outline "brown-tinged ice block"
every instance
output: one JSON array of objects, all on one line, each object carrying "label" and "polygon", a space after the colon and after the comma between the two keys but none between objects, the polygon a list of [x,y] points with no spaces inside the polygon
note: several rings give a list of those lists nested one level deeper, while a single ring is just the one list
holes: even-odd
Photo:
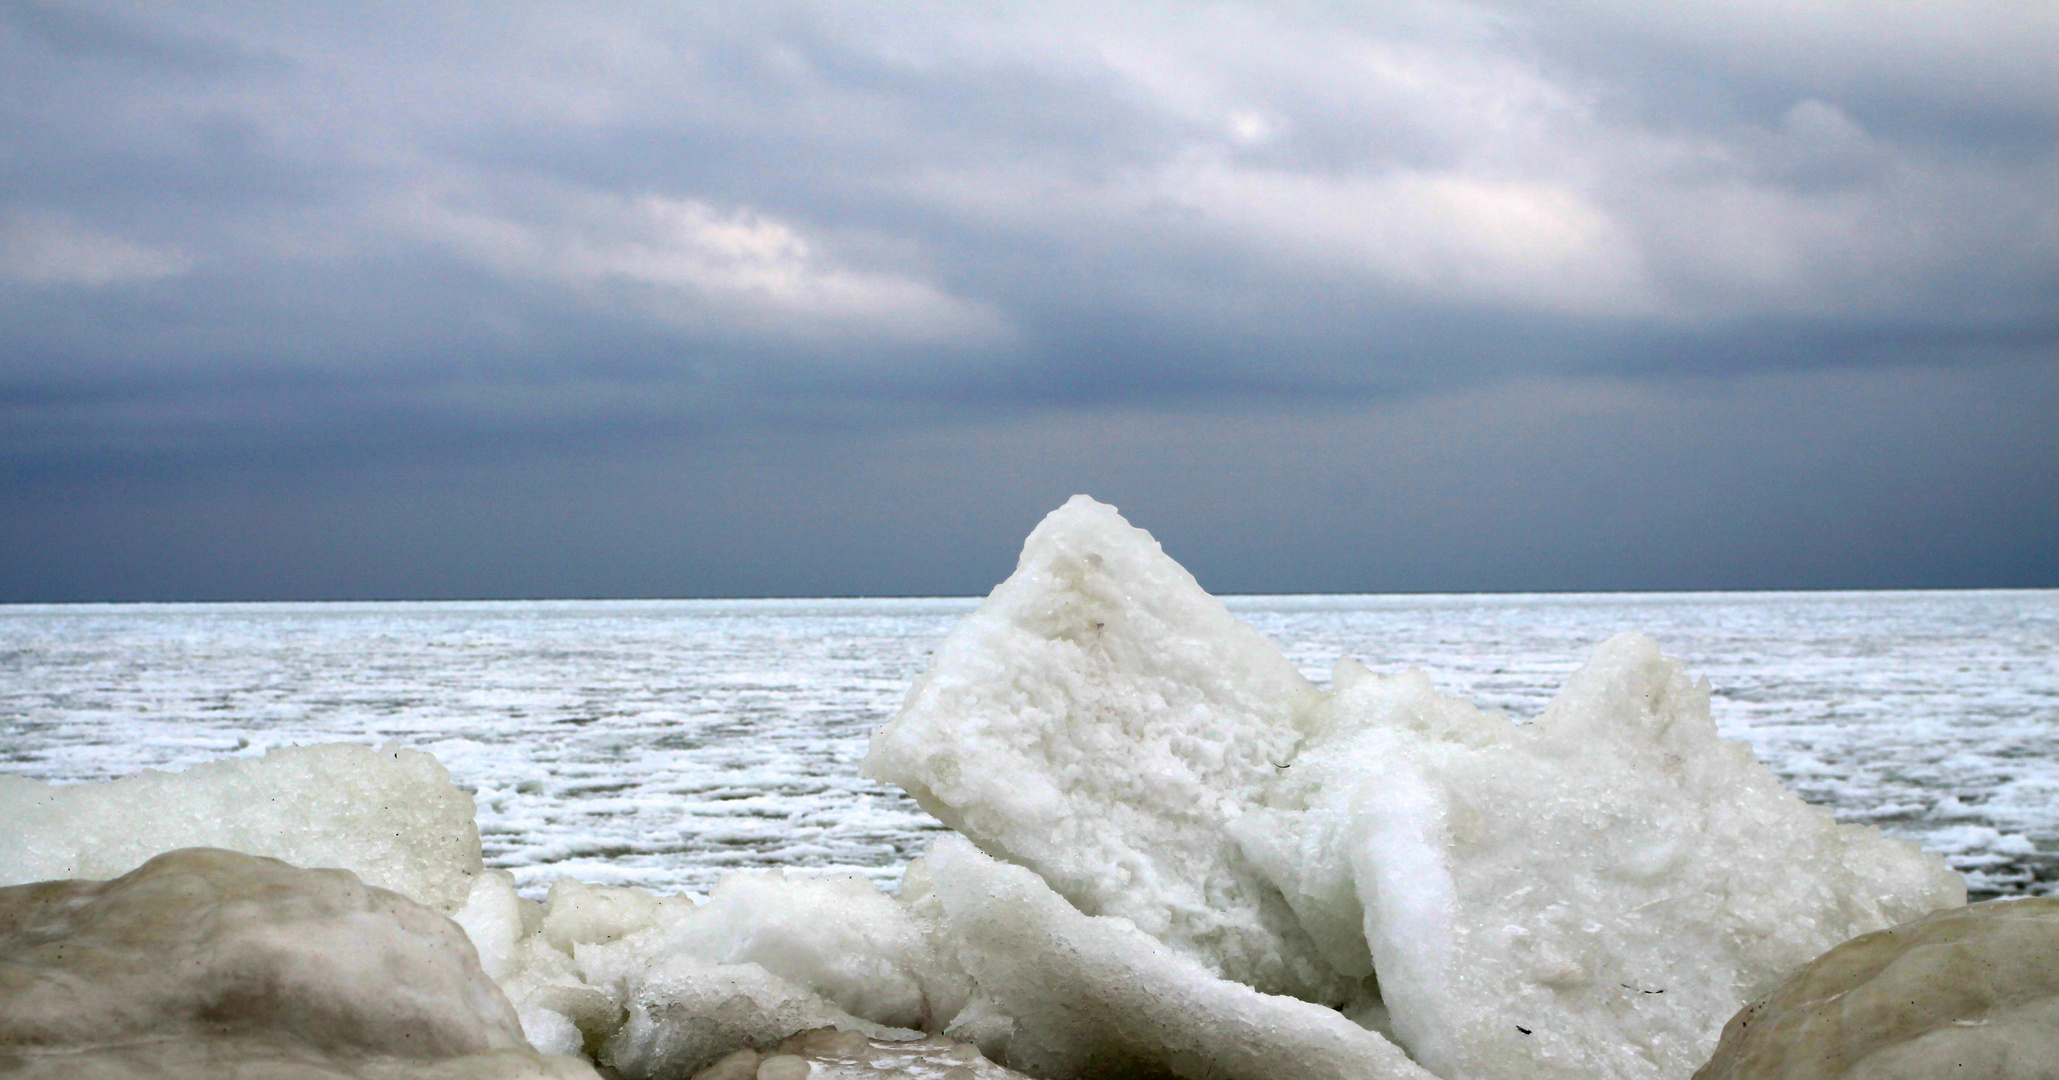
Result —
[{"label": "brown-tinged ice block", "polygon": [[30,1080],[204,1080],[240,1076],[327,1080],[589,1080],[596,1076],[584,1062],[538,1054],[524,1041],[511,1005],[483,971],[465,934],[445,916],[388,890],[367,886],[346,870],[301,870],[279,861],[215,849],[185,849],[163,854],[113,881],[64,880],[0,888],[0,1074]]},{"label": "brown-tinged ice block", "polygon": [[2059,899],[2019,899],[1984,903],[1940,912],[1846,942],[1819,957],[1766,996],[1743,1009],[1727,1023],[1713,1058],[1695,1075],[1695,1080],[2049,1080],[2059,1077]]}]

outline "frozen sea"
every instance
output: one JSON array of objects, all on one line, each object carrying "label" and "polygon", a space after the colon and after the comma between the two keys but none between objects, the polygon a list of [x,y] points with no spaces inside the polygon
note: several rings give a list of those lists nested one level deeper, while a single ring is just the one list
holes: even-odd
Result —
[{"label": "frozen sea", "polygon": [[[857,776],[869,733],[889,719],[935,645],[975,599],[821,599],[815,600],[229,604],[0,606],[0,771],[56,782],[92,781],[317,741],[394,742],[434,753],[476,797],[486,858],[536,895],[555,876],[702,893],[731,868],[853,868],[889,885],[940,826],[902,795]],[[1442,689],[1525,720],[1535,715],[1596,643],[1621,630],[1645,630],[1712,686],[1716,719],[1725,736],[1746,741],[1803,798],[1943,853],[1980,895],[2059,892],[2059,590],[1808,593],[1230,597],[1227,602],[1321,682],[1338,654],[1353,654],[1377,670],[1426,669]]]}]

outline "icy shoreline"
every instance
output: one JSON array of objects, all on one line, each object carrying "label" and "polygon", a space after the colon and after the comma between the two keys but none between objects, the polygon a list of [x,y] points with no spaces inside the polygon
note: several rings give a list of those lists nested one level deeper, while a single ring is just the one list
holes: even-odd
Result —
[{"label": "icy shoreline", "polygon": [[519,897],[509,875],[482,869],[471,801],[426,754],[331,745],[93,787],[0,782],[0,812],[25,825],[0,845],[4,881],[119,874],[165,846],[219,845],[347,870],[455,916],[538,1050],[590,1058],[629,1077],[681,1076],[824,1025],[884,1039],[944,1035],[1039,1077],[1064,1078],[1151,1070],[1223,1076],[1683,1078],[1709,1056],[1724,1020],[1810,959],[1846,939],[1964,901],[1963,884],[1934,857],[1801,803],[1743,748],[1717,740],[1706,692],[1636,635],[1607,643],[1536,723],[1522,726],[1437,693],[1418,675],[1378,676],[1346,660],[1322,690],[1108,507],[1075,499],[1032,534],[1017,572],[952,633],[897,720],[876,737],[866,770],[903,786],[957,832],[912,867],[897,898],[854,876],[732,875],[704,903],[561,881],[543,904]]}]

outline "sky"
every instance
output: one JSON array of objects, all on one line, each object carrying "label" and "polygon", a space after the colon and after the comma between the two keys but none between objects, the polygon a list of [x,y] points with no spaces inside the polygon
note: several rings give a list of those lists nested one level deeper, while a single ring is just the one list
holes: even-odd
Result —
[{"label": "sky", "polygon": [[0,601],[982,594],[1009,572],[1024,534],[1074,492],[1113,502],[1219,593],[2059,586],[2059,5],[1716,0],[1712,3],[550,4],[51,3],[0,1]]}]

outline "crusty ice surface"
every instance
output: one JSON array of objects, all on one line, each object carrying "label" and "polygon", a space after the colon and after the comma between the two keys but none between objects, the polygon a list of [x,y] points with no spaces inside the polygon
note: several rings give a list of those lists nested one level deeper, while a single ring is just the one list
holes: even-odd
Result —
[{"label": "crusty ice surface", "polygon": [[[1269,805],[1233,827],[1294,903],[1354,969],[1371,954],[1395,1030],[1417,1059],[1444,1077],[1659,1080],[1684,1076],[1708,1057],[1722,1022],[1797,966],[1843,940],[1964,901],[1963,882],[1937,859],[1865,826],[1843,825],[1783,789],[1744,745],[1720,741],[1708,713],[1706,685],[1690,681],[1647,637],[1627,633],[1602,645],[1534,724],[1524,725],[1435,693],[1422,675],[1377,676],[1344,661],[1327,728],[1305,746],[1269,792]],[[1348,943],[1355,920],[1364,944]]]},{"label": "crusty ice surface", "polygon": [[508,874],[483,874],[458,921],[479,946],[483,964],[512,999],[527,1037],[541,1049],[566,1054],[584,1052],[630,1080],[662,1080],[693,1075],[744,1049],[765,1050],[802,1032],[827,1028],[865,1038],[906,1041],[941,1032],[965,1005],[972,987],[922,918],[856,875],[809,877],[775,872],[730,874],[700,906],[685,897],[658,897],[639,889],[558,881],[542,904],[518,897]]},{"label": "crusty ice surface", "polygon": [[1025,1075],[985,1060],[975,1047],[935,1035],[916,1040],[891,1041],[866,1037],[858,1033],[825,1028],[797,1034],[762,1052],[746,1048],[735,1052],[693,1076],[692,1080],[841,1080],[1030,1080]]},{"label": "crusty ice surface", "polygon": [[[1707,1056],[1721,1021],[1796,965],[1842,939],[1965,900],[1963,882],[1937,859],[1866,827],[1844,826],[1787,792],[1744,746],[1718,740],[1706,694],[1637,634],[1609,641],[1531,726],[1437,695],[1418,673],[1382,679],[1345,660],[1333,693],[1320,692],[1112,509],[1079,497],[1049,516],[1028,539],[1017,572],[948,638],[899,718],[876,736],[867,770],[902,785],[987,851],[1029,868],[1087,914],[1118,915],[1214,974],[1323,1000],[1338,982],[1376,975],[1393,1028],[1413,1056],[1446,1078],[1676,1077]],[[961,859],[933,866],[938,896],[952,895],[947,868],[973,865]],[[1330,984],[1299,969],[1311,954],[1328,962]],[[1277,918],[1282,899],[1298,919]]]},{"label": "crusty ice surface", "polygon": [[472,797],[452,784],[447,771],[429,754],[391,747],[331,744],[277,749],[258,759],[224,759],[174,774],[150,771],[103,784],[55,785],[0,775],[0,885],[69,878],[109,879],[126,873],[156,854],[182,847],[215,847],[273,857],[304,867],[349,869],[367,881],[450,913],[464,905],[482,864]]},{"label": "crusty ice surface", "polygon": [[938,817],[994,853],[1033,869],[1084,913],[1128,918],[1150,935],[1223,976],[1269,991],[1341,1002],[1350,984],[1324,965],[1276,891],[1260,879],[1224,827],[1261,798],[1280,762],[1291,758],[1323,697],[1276,648],[1234,617],[1146,535],[1108,507],[1081,496],[1050,516],[1027,538],[1016,572],[947,637],[894,722],[875,735],[865,765],[867,776],[898,784]]},{"label": "crusty ice surface", "polygon": [[939,841],[925,859],[941,930],[966,970],[1014,1023],[997,1041],[1008,1063],[1038,1076],[1060,1080],[1173,1075],[1214,1080],[1433,1080],[1389,1041],[1332,1009],[1289,997],[1265,994],[1226,978],[1144,933],[1126,918],[1084,915],[1027,868],[997,862],[955,835]]}]

